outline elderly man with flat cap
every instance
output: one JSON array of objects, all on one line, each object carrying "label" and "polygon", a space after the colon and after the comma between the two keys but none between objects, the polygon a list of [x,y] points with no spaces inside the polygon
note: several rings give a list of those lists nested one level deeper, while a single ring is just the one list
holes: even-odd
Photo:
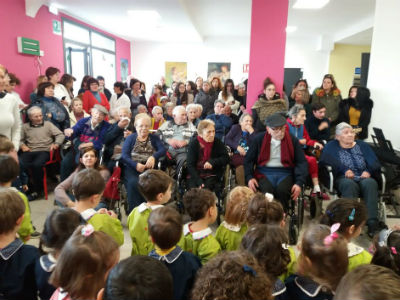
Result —
[{"label": "elderly man with flat cap", "polygon": [[288,206],[290,198],[296,199],[299,195],[301,190],[301,186],[306,182],[306,177],[308,173],[308,165],[298,139],[289,133],[286,126],[286,118],[280,113],[271,114],[265,121],[266,127],[266,132],[262,132],[255,136],[245,157],[244,164],[246,181],[248,185],[254,192],[259,191],[263,193],[272,193],[276,199],[280,201],[287,212]]}]

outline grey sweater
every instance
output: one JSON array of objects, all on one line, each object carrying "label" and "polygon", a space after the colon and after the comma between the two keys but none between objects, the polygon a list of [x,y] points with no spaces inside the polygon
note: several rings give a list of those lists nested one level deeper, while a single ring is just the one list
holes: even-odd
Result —
[{"label": "grey sweater", "polygon": [[32,152],[39,151],[50,151],[50,145],[55,144],[61,145],[65,138],[64,134],[54,125],[48,121],[44,121],[43,125],[34,126],[29,123],[25,123],[22,128],[20,144],[24,144],[30,148]]}]

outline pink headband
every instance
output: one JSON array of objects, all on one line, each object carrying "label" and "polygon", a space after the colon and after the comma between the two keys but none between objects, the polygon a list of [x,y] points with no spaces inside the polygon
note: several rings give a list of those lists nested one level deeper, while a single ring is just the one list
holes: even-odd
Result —
[{"label": "pink headband", "polygon": [[331,243],[339,237],[338,233],[336,232],[339,228],[340,227],[340,223],[336,223],[332,225],[330,229],[330,235],[326,236],[324,239],[324,245],[327,246],[331,245]]}]

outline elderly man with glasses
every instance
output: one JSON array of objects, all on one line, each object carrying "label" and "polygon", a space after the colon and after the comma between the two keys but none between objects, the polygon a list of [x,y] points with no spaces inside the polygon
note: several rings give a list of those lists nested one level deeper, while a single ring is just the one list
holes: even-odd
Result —
[{"label": "elderly man with glasses", "polygon": [[272,193],[282,204],[286,212],[290,198],[296,199],[299,195],[301,190],[301,186],[306,182],[306,177],[308,173],[308,165],[298,139],[289,133],[285,125],[286,121],[285,117],[279,113],[276,113],[267,117],[265,122],[266,126],[266,132],[262,132],[255,136],[246,155],[244,163],[245,169],[245,177],[249,187],[255,192],[258,190],[264,193]]}]

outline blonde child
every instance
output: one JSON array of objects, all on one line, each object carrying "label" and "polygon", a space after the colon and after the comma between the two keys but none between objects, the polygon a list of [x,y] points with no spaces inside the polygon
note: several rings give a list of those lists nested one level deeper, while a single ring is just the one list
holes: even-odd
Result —
[{"label": "blonde child", "polygon": [[58,288],[53,294],[50,300],[57,300],[61,299],[65,300],[78,299],[96,299],[99,292],[104,286],[108,273],[114,265],[118,264],[119,258],[119,248],[115,240],[103,232],[96,231],[91,224],[79,226],[65,244],[58,259],[57,264],[50,278],[50,284]]},{"label": "blonde child", "polygon": [[332,299],[335,290],[341,279],[346,274],[348,267],[347,240],[337,231],[341,224],[337,223],[330,227],[320,224],[310,225],[305,231],[302,237],[300,247],[300,254],[298,260],[298,275],[292,275],[285,281],[289,299]]},{"label": "blonde child", "polygon": [[104,180],[99,171],[90,168],[79,171],[74,177],[72,185],[72,190],[76,200],[74,209],[81,214],[84,219],[95,228],[96,231],[101,231],[107,234],[115,240],[121,246],[124,242],[124,236],[122,226],[116,215],[113,211],[109,211],[104,208],[97,211],[94,209],[100,202],[105,186]]},{"label": "blonde child", "polygon": [[212,229],[208,226],[216,222],[217,214],[216,197],[212,192],[206,189],[194,188],[185,193],[183,200],[185,208],[191,218],[192,222],[185,224],[183,228],[183,239],[177,244],[185,251],[190,252],[197,256],[201,261],[204,264],[213,257],[217,255],[222,250],[216,238],[212,234]]},{"label": "blonde child", "polygon": [[24,202],[16,191],[9,189],[2,189],[0,192],[0,279],[0,294],[2,299],[21,299],[32,300],[37,299],[37,291],[35,282],[34,271],[35,262],[39,256],[39,252],[37,248],[29,245],[25,245],[16,235],[22,223],[24,217],[24,213],[26,208]]},{"label": "blonde child", "polygon": [[329,226],[331,226],[336,223],[340,223],[340,227],[337,231],[342,234],[348,242],[349,271],[362,264],[370,264],[372,257],[372,255],[361,247],[351,242],[351,241],[359,236],[367,219],[367,212],[364,204],[355,199],[346,199],[338,199],[330,203],[321,219],[320,223]]},{"label": "blonde child", "polygon": [[148,219],[151,212],[153,210],[163,207],[163,204],[167,203],[171,197],[171,191],[173,182],[171,178],[165,173],[163,171],[150,169],[146,171],[139,176],[138,186],[139,190],[147,202],[141,204],[133,209],[129,216],[128,215],[127,223],[132,241],[132,255],[147,255],[154,249],[154,245],[150,239],[148,228]]},{"label": "blonde child", "polygon": [[224,221],[220,225],[216,231],[215,237],[219,243],[222,250],[227,250],[232,251],[238,249],[243,236],[247,230],[246,217],[247,210],[248,204],[251,198],[254,194],[252,190],[247,187],[235,187],[230,193],[228,199]]}]

